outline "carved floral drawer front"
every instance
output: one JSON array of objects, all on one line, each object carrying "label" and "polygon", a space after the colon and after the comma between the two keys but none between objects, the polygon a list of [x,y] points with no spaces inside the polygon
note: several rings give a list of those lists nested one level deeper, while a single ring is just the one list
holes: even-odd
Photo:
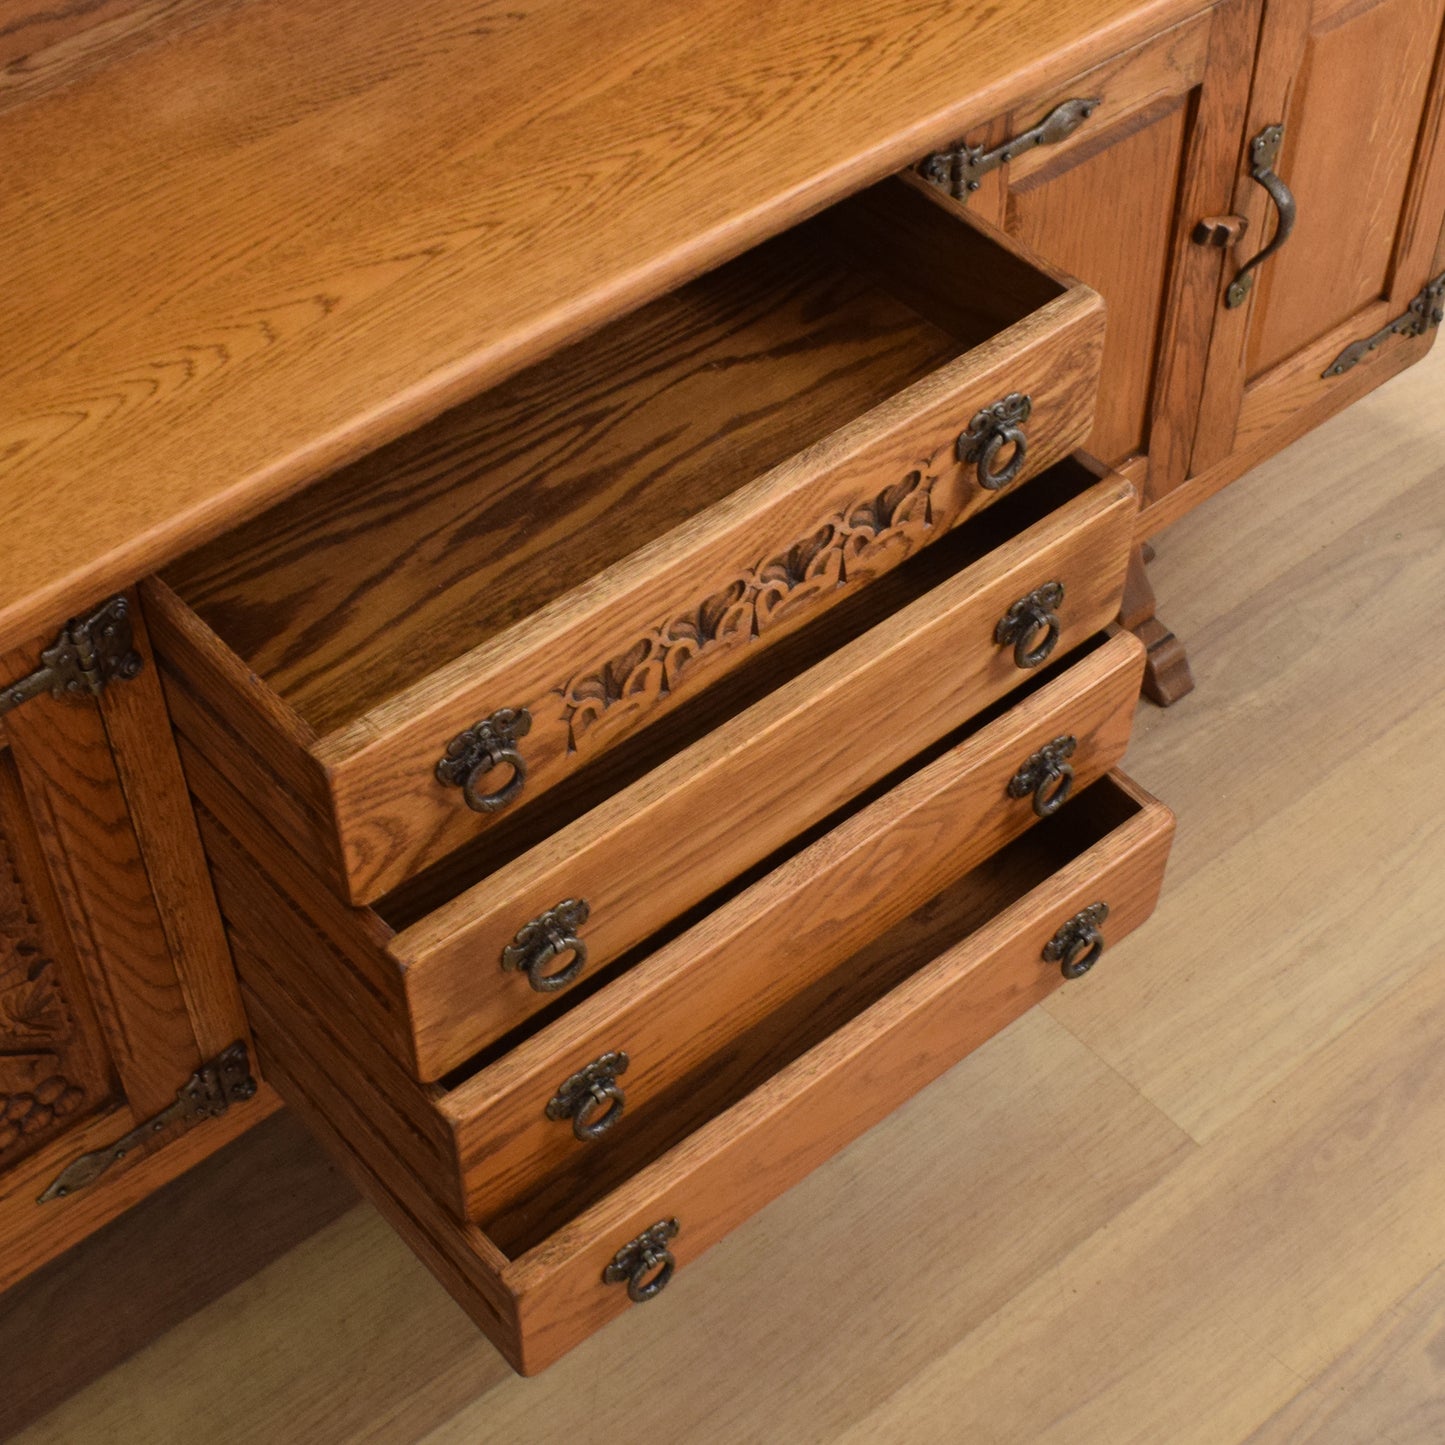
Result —
[{"label": "carved floral drawer front", "polygon": [[604,755],[662,747],[647,736],[758,662],[1071,452],[1092,426],[1103,332],[1102,303],[1083,286],[1054,277],[924,181],[892,179],[607,327],[167,569],[145,595],[179,730],[266,804],[269,823],[352,903],[371,903],[467,843],[505,857],[533,813],[572,808],[570,791]]}]

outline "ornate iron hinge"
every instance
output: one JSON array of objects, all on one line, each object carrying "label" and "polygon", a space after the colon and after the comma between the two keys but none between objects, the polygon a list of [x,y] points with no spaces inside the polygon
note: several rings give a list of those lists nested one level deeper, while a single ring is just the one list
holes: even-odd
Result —
[{"label": "ornate iron hinge", "polygon": [[1101,103],[1100,98],[1070,98],[1053,109],[1037,125],[990,150],[960,141],[947,149],[928,155],[916,168],[925,179],[948,189],[955,199],[966,201],[971,193],[978,190],[982,177],[1029,150],[1042,145],[1055,144],[1070,136]]},{"label": "ornate iron hinge", "polygon": [[253,1098],[258,1088],[251,1074],[247,1047],[239,1041],[199,1068],[178,1090],[175,1103],[139,1125],[114,1143],[75,1158],[38,1198],[39,1204],[65,1198],[84,1188],[147,1141],[160,1134],[178,1134],[200,1121],[224,1114],[232,1104]]},{"label": "ornate iron hinge", "polygon": [[1345,348],[1322,374],[1322,378],[1330,378],[1347,372],[1384,342],[1394,336],[1417,337],[1445,322],[1445,272],[1424,286],[1412,300],[1404,313],[1372,336],[1356,341]]},{"label": "ornate iron hinge", "polygon": [[124,595],[116,595],[89,617],[70,619],[51,645],[42,651],[39,669],[0,690],[0,715],[47,691],[58,698],[98,695],[111,681],[133,679],[142,669],[143,659],[133,648],[129,601]]}]

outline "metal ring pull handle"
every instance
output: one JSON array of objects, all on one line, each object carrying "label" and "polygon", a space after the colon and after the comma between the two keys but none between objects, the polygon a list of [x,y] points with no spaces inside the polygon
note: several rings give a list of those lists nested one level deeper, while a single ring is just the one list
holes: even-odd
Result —
[{"label": "metal ring pull handle", "polygon": [[1067,760],[1077,748],[1077,739],[1072,735],[1065,735],[1055,739],[1030,757],[1009,782],[1007,791],[1010,797],[1020,798],[1032,795],[1034,813],[1041,818],[1049,817],[1063,807],[1071,794],[1074,772]]},{"label": "metal ring pull handle", "polygon": [[666,1244],[679,1233],[680,1226],[675,1218],[657,1223],[620,1249],[603,1271],[604,1283],[626,1283],[629,1297],[633,1302],[642,1303],[654,1298],[664,1289],[674,1273],[676,1261]]},{"label": "metal ring pull handle", "polygon": [[1226,291],[1225,308],[1235,309],[1244,302],[1253,286],[1257,268],[1284,245],[1291,233],[1297,220],[1297,203],[1290,189],[1273,168],[1278,163],[1285,127],[1282,123],[1265,127],[1251,142],[1251,177],[1264,188],[1279,214],[1273,238],[1251,259],[1242,266]]},{"label": "metal ring pull handle", "polygon": [[[1028,394],[1013,393],[977,413],[966,430],[956,441],[956,455],[961,463],[975,466],[979,485],[989,491],[1001,490],[1017,479],[1026,465],[1029,444],[1022,425],[1031,417],[1032,401]],[[997,466],[999,458],[1006,448],[1012,448],[1009,457],[1002,467]]]},{"label": "metal ring pull handle", "polygon": [[583,1143],[600,1139],[622,1116],[625,1106],[625,1094],[615,1080],[629,1067],[629,1056],[623,1051],[610,1051],[567,1079],[547,1105],[545,1112],[548,1119],[556,1121],[571,1118],[575,1137]]},{"label": "metal ring pull handle", "polygon": [[[435,769],[435,777],[444,785],[460,787],[466,807],[476,812],[491,813],[503,809],[521,793],[527,779],[527,767],[516,743],[530,731],[532,720],[527,708],[501,709],[452,739]],[[496,768],[510,768],[510,775],[501,786],[484,793],[479,786]]]},{"label": "metal ring pull handle", "polygon": [[1052,653],[1061,635],[1061,623],[1056,609],[1062,604],[1065,594],[1062,582],[1051,581],[1016,601],[999,621],[995,630],[996,645],[1013,647],[1015,665],[1023,671],[1039,667]]},{"label": "metal ring pull handle", "polygon": [[1062,925],[1042,951],[1044,962],[1059,963],[1063,978],[1071,980],[1080,977],[1091,969],[1102,955],[1106,944],[1100,928],[1109,915],[1108,905],[1100,900],[1081,911]]},{"label": "metal ring pull handle", "polygon": [[[555,992],[571,984],[585,969],[588,958],[587,944],[577,933],[590,917],[590,907],[585,899],[567,899],[522,926],[501,954],[501,967],[509,972],[524,972],[533,990],[542,993]],[[555,960],[570,953],[572,960],[561,968],[550,968]]]}]

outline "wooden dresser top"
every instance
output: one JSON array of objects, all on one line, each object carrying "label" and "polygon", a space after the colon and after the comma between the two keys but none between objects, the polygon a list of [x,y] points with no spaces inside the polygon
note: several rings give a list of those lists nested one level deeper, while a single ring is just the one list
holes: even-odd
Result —
[{"label": "wooden dresser top", "polygon": [[0,155],[4,158],[0,373],[0,648],[34,635],[310,480],[388,440],[617,313],[696,274],[1011,105],[1039,104],[1067,77],[1202,7],[1206,0],[606,0],[355,0],[94,0],[71,6],[0,0]]}]

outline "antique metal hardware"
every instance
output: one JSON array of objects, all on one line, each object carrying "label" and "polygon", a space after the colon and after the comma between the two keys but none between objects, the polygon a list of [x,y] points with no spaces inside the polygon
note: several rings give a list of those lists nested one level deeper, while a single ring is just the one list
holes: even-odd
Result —
[{"label": "antique metal hardware", "polygon": [[602,1278],[605,1283],[626,1283],[629,1298],[638,1303],[655,1298],[665,1287],[673,1275],[676,1262],[666,1244],[680,1232],[679,1221],[674,1218],[658,1222],[618,1250],[613,1260],[604,1270]]},{"label": "antique metal hardware", "polygon": [[1013,645],[1015,665],[1022,670],[1035,669],[1051,655],[1059,639],[1061,626],[1057,612],[1066,594],[1060,581],[1050,581],[1014,603],[999,621],[995,630],[995,643],[1000,646]]},{"label": "antique metal hardware", "polygon": [[123,595],[115,595],[90,616],[69,620],[52,644],[41,652],[41,666],[29,675],[0,689],[0,715],[13,709],[46,691],[58,698],[97,696],[112,681],[134,679],[143,668],[143,660],[133,647],[129,600]]},{"label": "antique metal hardware", "polygon": [[919,174],[933,183],[946,188],[955,199],[966,201],[971,193],[978,190],[983,177],[1021,154],[1038,146],[1056,144],[1074,133],[1101,103],[1100,98],[1070,98],[1054,108],[1036,125],[990,150],[960,141],[944,150],[928,155],[918,166]]},{"label": "antique metal hardware", "polygon": [[1108,904],[1101,900],[1085,908],[1061,926],[1041,953],[1045,962],[1060,964],[1063,977],[1072,980],[1088,972],[1103,954],[1105,943],[1100,928],[1109,915]]},{"label": "antique metal hardware", "polygon": [[75,1158],[38,1197],[39,1204],[65,1198],[86,1187],[149,1140],[161,1134],[180,1133],[200,1120],[221,1116],[233,1104],[252,1098],[257,1090],[245,1044],[237,1041],[199,1068],[177,1091],[176,1101],[160,1113],[143,1122],[114,1143]]},{"label": "antique metal hardware", "polygon": [[[502,952],[501,965],[505,971],[525,972],[530,985],[536,992],[547,993],[557,991],[571,984],[584,970],[588,956],[587,944],[577,933],[590,916],[590,907],[585,899],[566,899],[523,925]],[[569,964],[549,972],[548,964],[570,952],[573,956]]]},{"label": "antique metal hardware", "polygon": [[621,1118],[625,1107],[625,1093],[615,1081],[629,1066],[629,1056],[623,1051],[609,1051],[567,1079],[546,1106],[546,1118],[556,1121],[571,1118],[575,1137],[580,1141],[586,1142],[598,1139]]},{"label": "antique metal hardware", "polygon": [[1431,281],[1412,299],[1404,313],[1372,336],[1353,342],[1342,351],[1321,375],[1325,379],[1340,375],[1351,369],[1384,342],[1393,336],[1416,337],[1445,322],[1445,272]]},{"label": "antique metal hardware", "polygon": [[1053,740],[1031,756],[1009,782],[1007,791],[1010,797],[1022,798],[1032,794],[1034,811],[1038,817],[1045,818],[1057,812],[1070,797],[1075,772],[1066,760],[1076,751],[1077,739],[1072,735],[1064,735]]},{"label": "antique metal hardware", "polygon": [[[503,809],[520,794],[526,781],[527,769],[516,743],[530,731],[532,720],[527,708],[505,708],[476,723],[451,740],[442,759],[436,764],[435,775],[443,785],[461,787],[466,806],[474,811],[489,813]],[[510,768],[511,776],[502,787],[486,793],[478,791],[480,781],[494,769],[504,765]]]},{"label": "antique metal hardware", "polygon": [[1251,177],[1264,188],[1278,213],[1276,229],[1271,241],[1241,267],[1226,293],[1225,304],[1227,308],[1236,308],[1244,302],[1253,286],[1257,268],[1284,245],[1293,230],[1297,217],[1296,201],[1289,188],[1273,168],[1278,162],[1284,135],[1284,127],[1282,123],[1265,127],[1250,141]]},{"label": "antique metal hardware", "polygon": [[[1002,489],[1018,478],[1026,462],[1027,440],[1022,424],[1031,417],[1032,401],[1028,394],[1013,393],[978,412],[956,442],[956,454],[960,463],[976,465],[979,485],[990,491]],[[995,470],[995,465],[1002,450],[1010,445],[1013,452],[1002,468]]]},{"label": "antique metal hardware", "polygon": [[1236,215],[1203,217],[1198,221],[1191,235],[1191,240],[1196,244],[1226,249],[1238,244],[1248,230],[1248,218]]}]

